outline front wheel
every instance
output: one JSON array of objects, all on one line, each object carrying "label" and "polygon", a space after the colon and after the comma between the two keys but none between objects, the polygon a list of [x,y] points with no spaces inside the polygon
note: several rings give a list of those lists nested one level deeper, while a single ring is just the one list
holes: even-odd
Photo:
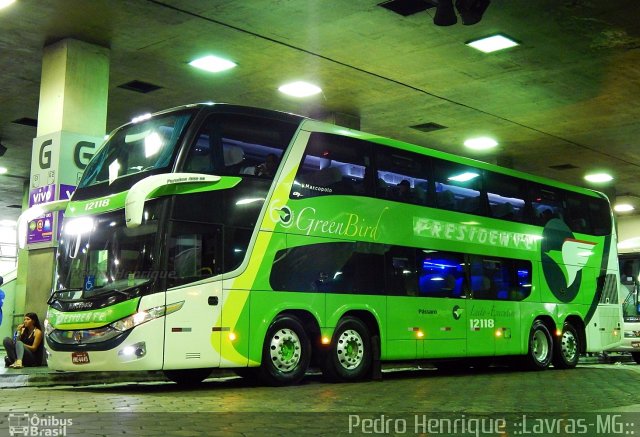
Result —
[{"label": "front wheel", "polygon": [[301,323],[295,316],[283,316],[276,319],[268,329],[263,348],[262,361],[259,373],[260,379],[268,385],[279,386],[298,383],[302,380],[310,363],[311,353],[310,341]]},{"label": "front wheel", "polygon": [[529,335],[528,352],[525,358],[525,366],[532,370],[543,370],[549,367],[553,354],[553,343],[551,335],[547,327],[539,320],[534,322]]},{"label": "front wheel", "polygon": [[554,348],[552,361],[555,368],[562,369],[566,369],[575,368],[579,360],[580,345],[579,338],[576,329],[569,323],[564,323],[563,330],[561,336],[554,341]]},{"label": "front wheel", "polygon": [[640,352],[633,352],[631,353],[632,357],[637,364],[640,364]]},{"label": "front wheel", "polygon": [[335,331],[329,350],[324,358],[323,373],[330,381],[341,381],[350,382],[363,379],[367,374],[371,366],[373,356],[372,352],[370,332],[366,325],[360,320],[352,317],[347,317],[340,321]]}]

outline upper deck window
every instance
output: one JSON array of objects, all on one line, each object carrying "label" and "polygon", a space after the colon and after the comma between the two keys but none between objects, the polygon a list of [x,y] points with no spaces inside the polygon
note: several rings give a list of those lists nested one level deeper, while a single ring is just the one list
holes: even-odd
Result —
[{"label": "upper deck window", "polygon": [[305,154],[304,160],[297,173],[291,195],[293,198],[308,197],[330,194],[355,195],[374,195],[374,177],[371,167],[371,144],[363,141],[331,134],[319,133],[312,133]]},{"label": "upper deck window", "polygon": [[157,116],[140,122],[129,124],[116,131],[96,154],[87,167],[79,185],[79,189],[107,181],[112,182],[117,178],[134,174],[145,171],[164,168],[170,165],[178,142],[186,125],[191,117],[190,113],[183,112]]},{"label": "upper deck window", "polygon": [[184,167],[185,172],[225,175],[246,175],[272,179],[275,175],[285,149],[289,144],[297,126],[293,124],[268,118],[236,114],[214,114],[205,121],[189,150]]}]

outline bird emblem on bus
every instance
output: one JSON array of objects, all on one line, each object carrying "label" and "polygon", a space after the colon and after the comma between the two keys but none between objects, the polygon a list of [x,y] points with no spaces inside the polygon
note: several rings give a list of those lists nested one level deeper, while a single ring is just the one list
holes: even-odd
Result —
[{"label": "bird emblem on bus", "polygon": [[549,250],[547,253],[552,260],[560,267],[565,277],[567,287],[571,287],[576,279],[578,272],[584,268],[593,252],[593,250],[596,244],[591,242],[573,239],[571,238],[566,238],[563,243],[560,251],[556,250]]},{"label": "bird emblem on bus", "polygon": [[578,239],[563,220],[555,218],[548,221],[543,231],[541,249],[541,257],[543,274],[547,285],[552,294],[561,302],[570,302],[575,299],[581,286],[583,276],[582,272],[588,263],[592,262],[596,253],[596,243]]}]

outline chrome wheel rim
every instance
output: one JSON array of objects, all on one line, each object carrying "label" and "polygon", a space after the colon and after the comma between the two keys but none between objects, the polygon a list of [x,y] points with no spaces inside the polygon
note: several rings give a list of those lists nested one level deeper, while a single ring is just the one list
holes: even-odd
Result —
[{"label": "chrome wheel rim", "polygon": [[343,368],[348,370],[352,370],[358,367],[362,363],[364,355],[364,344],[361,336],[356,330],[350,329],[342,332],[337,341],[336,353],[338,361]]},{"label": "chrome wheel rim", "polygon": [[533,343],[532,345],[533,355],[538,362],[543,363],[547,358],[550,350],[548,340],[546,334],[541,330],[535,330],[533,337]]},{"label": "chrome wheel rim", "polygon": [[565,358],[567,362],[573,362],[578,353],[577,348],[577,342],[575,337],[572,332],[568,331],[564,331],[561,338],[561,347],[562,353]]},{"label": "chrome wheel rim", "polygon": [[301,359],[302,346],[299,337],[292,329],[284,328],[277,331],[271,338],[269,350],[271,361],[275,368],[284,373],[293,371],[298,365]]}]

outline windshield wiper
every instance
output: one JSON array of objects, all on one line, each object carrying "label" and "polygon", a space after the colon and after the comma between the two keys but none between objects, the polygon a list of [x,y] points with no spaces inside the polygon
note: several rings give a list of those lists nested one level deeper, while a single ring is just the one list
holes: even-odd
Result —
[{"label": "windshield wiper", "polygon": [[82,288],[71,288],[67,289],[62,289],[54,290],[51,294],[47,302],[47,304],[51,304],[53,300],[56,296],[57,295],[61,293],[71,292],[82,291]]}]

